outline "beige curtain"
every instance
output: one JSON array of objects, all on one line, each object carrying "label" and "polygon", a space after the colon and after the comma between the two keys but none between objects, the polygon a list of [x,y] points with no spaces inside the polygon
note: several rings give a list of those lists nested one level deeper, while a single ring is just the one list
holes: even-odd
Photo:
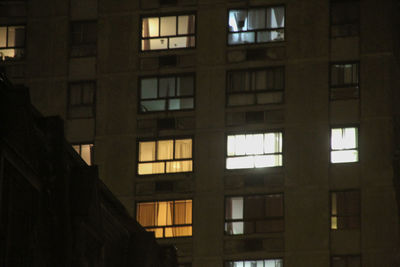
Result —
[{"label": "beige curtain", "polygon": [[153,202],[149,203],[140,203],[138,204],[137,215],[137,219],[142,226],[147,227],[151,226],[155,226],[155,213],[156,215],[155,208],[156,210],[155,203]]},{"label": "beige curtain", "polygon": [[[174,206],[175,210],[174,217],[174,225],[179,225],[192,224],[192,200],[178,200],[180,201],[175,201],[175,205]],[[192,226],[180,226],[178,227],[174,227],[173,230],[173,236],[188,236],[192,235]]]},{"label": "beige curtain", "polygon": [[[148,38],[150,36],[149,31],[149,19],[146,18],[142,20],[142,38]],[[148,39],[142,39],[142,50],[150,50],[150,40]]]}]

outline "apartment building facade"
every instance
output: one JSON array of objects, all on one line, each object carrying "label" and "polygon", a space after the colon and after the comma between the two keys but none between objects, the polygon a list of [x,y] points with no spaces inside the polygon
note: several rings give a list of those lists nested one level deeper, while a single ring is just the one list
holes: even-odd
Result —
[{"label": "apartment building facade", "polygon": [[65,131],[68,139],[87,162],[97,164],[101,179],[146,229],[153,231],[161,244],[175,244],[181,266],[284,267],[297,266],[397,266],[399,262],[399,223],[394,186],[393,156],[397,148],[395,129],[398,115],[399,60],[398,51],[398,1],[280,0],[52,0],[0,2],[0,43],[1,63],[14,83],[28,85],[34,105],[45,115],[59,115],[66,120]]}]

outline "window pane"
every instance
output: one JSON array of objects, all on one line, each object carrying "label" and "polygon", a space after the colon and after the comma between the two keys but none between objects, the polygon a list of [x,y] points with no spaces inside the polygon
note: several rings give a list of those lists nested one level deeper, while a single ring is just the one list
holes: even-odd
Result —
[{"label": "window pane", "polygon": [[161,17],[160,23],[161,27],[160,36],[173,36],[177,34],[176,31],[176,16],[169,16],[167,17]]},{"label": "window pane", "polygon": [[155,78],[150,78],[148,79],[141,79],[141,99],[146,99],[157,98],[157,79]]},{"label": "window pane", "polygon": [[81,145],[81,154],[80,154],[83,160],[89,165],[91,165],[91,153],[92,145],[90,144],[84,144],[86,145]]},{"label": "window pane", "polygon": [[177,95],[180,96],[190,96],[194,94],[194,80],[193,76],[180,76],[182,77],[177,77]]},{"label": "window pane", "polygon": [[173,202],[171,201],[165,201],[163,202],[156,202],[156,224],[157,226],[161,226],[172,225],[173,207]]},{"label": "window pane", "polygon": [[166,109],[166,101],[164,100],[151,100],[149,101],[141,101],[141,110],[142,112],[157,111],[161,111]]},{"label": "window pane", "polygon": [[266,90],[267,88],[267,73],[264,69],[263,71],[256,71],[255,74],[255,90]]},{"label": "window pane", "polygon": [[283,41],[284,39],[284,30],[282,29],[278,29],[280,30],[270,30],[257,32],[257,42],[259,43],[277,41]]},{"label": "window pane", "polygon": [[358,151],[356,150],[344,150],[340,151],[332,151],[331,154],[331,163],[338,163],[353,162],[357,162],[358,160]]},{"label": "window pane", "polygon": [[186,98],[182,99],[171,99],[169,102],[169,110],[178,110],[189,109],[193,109],[194,107],[194,103],[193,98]]},{"label": "window pane", "polygon": [[242,222],[227,222],[229,223],[225,223],[225,229],[226,233],[231,235],[244,234],[244,223]]},{"label": "window pane", "polygon": [[266,25],[265,10],[264,8],[261,8],[257,9],[250,9],[248,13],[248,21],[249,21],[248,25],[248,29],[250,30],[257,29],[261,29],[265,28]]},{"label": "window pane", "polygon": [[282,134],[280,133],[268,133],[264,135],[264,152],[267,153],[278,153],[282,152]]},{"label": "window pane", "polygon": [[270,167],[281,166],[282,166],[282,155],[262,155],[258,156],[254,156],[254,163],[256,168]]},{"label": "window pane", "polygon": [[245,207],[244,214],[244,218],[247,219],[252,219],[263,218],[264,216],[264,197],[254,196],[256,197],[247,197],[246,196],[244,205]]},{"label": "window pane", "polygon": [[276,7],[272,8],[268,8],[267,11],[267,28],[283,28],[285,23],[284,24],[285,16],[285,12],[284,7]]},{"label": "window pane", "polygon": [[236,106],[251,105],[255,104],[255,98],[253,94],[233,94],[228,96],[228,105],[231,106]]},{"label": "window pane", "polygon": [[237,169],[250,168],[254,168],[254,157],[252,156],[246,156],[242,157],[226,158],[226,168],[229,169]]},{"label": "window pane", "polygon": [[235,155],[244,155],[246,154],[247,146],[246,139],[246,135],[236,135],[235,138]]},{"label": "window pane", "polygon": [[276,195],[269,195],[265,197],[265,215],[269,217],[277,217],[284,216],[283,201],[283,196],[278,194]]},{"label": "window pane", "polygon": [[226,199],[226,213],[225,215],[226,219],[243,219],[243,197],[231,197]]},{"label": "window pane", "polygon": [[247,11],[245,10],[230,10],[229,13],[229,31],[231,32],[246,31],[247,29]]},{"label": "window pane", "polygon": [[173,140],[166,140],[162,141],[157,141],[157,160],[164,160],[173,159]]},{"label": "window pane", "polygon": [[8,29],[8,47],[23,47],[25,44],[25,26],[9,26]]},{"label": "window pane", "polygon": [[182,139],[180,140],[176,140],[175,143],[175,159],[181,159],[188,158],[192,158],[192,140],[190,139]]},{"label": "window pane", "polygon": [[78,105],[82,104],[81,86],[80,84],[72,84],[70,85],[69,96],[69,105]]},{"label": "window pane", "polygon": [[256,101],[257,104],[267,104],[282,103],[283,101],[283,92],[269,92],[265,93],[258,93],[256,96],[257,100]]},{"label": "window pane", "polygon": [[156,162],[152,163],[139,163],[138,166],[138,174],[141,175],[152,174],[156,174],[165,173],[165,163],[163,162]]},{"label": "window pane", "polygon": [[171,37],[170,39],[170,43],[169,48],[172,49],[179,48],[192,47],[194,46],[193,37]]},{"label": "window pane", "polygon": [[190,200],[178,200],[180,201],[175,201],[175,209],[174,220],[174,224],[191,224],[192,222],[192,201]]},{"label": "window pane", "polygon": [[155,159],[155,142],[151,141],[152,142],[139,142],[139,160],[140,162],[147,161],[154,161]]},{"label": "window pane", "polygon": [[246,91],[250,90],[250,85],[249,87],[250,82],[248,73],[243,71],[243,72],[236,71],[234,72],[230,72],[228,75],[228,82],[229,80],[228,91],[231,92],[235,92]]},{"label": "window pane", "polygon": [[142,36],[145,37],[158,37],[159,35],[159,18],[155,17],[153,18],[144,18],[142,21]]},{"label": "window pane", "polygon": [[193,15],[187,15],[183,16],[178,16],[178,33],[179,35],[194,34],[195,30],[195,16]]},{"label": "window pane", "polygon": [[192,160],[186,160],[182,161],[171,161],[166,163],[166,171],[167,173],[186,172],[191,172],[193,167],[192,164]]},{"label": "window pane", "polygon": [[83,87],[83,97],[82,102],[87,105],[88,104],[93,104],[94,102],[94,84],[92,83],[86,83],[82,85]]},{"label": "window pane", "polygon": [[148,226],[154,226],[155,224],[156,211],[154,202],[150,202],[148,203],[139,203],[137,207],[137,219],[140,224],[145,227]]},{"label": "window pane", "polygon": [[7,45],[7,27],[0,27],[0,47],[6,47]]},{"label": "window pane", "polygon": [[159,83],[159,97],[168,97],[175,96],[175,77],[168,77],[166,78],[160,78]]},{"label": "window pane", "polygon": [[257,134],[253,135],[246,135],[246,142],[245,146],[247,147],[246,155],[263,154],[263,134]]},{"label": "window pane", "polygon": [[[141,43],[145,43],[147,40],[149,43],[149,49],[147,50],[154,50],[167,49],[168,47],[168,38],[155,38],[157,39],[143,40],[143,42]],[[143,44],[142,47],[146,46]],[[144,50],[146,50],[145,48]]]},{"label": "window pane", "polygon": [[228,36],[228,44],[231,45],[239,44],[254,43],[255,41],[255,33],[253,32],[245,32],[241,33],[230,33]]}]

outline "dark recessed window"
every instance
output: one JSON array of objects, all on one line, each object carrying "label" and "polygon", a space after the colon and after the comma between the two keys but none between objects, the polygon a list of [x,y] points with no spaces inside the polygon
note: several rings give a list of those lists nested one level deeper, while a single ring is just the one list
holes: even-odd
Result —
[{"label": "dark recessed window", "polygon": [[331,267],[361,267],[361,257],[358,255],[340,255],[331,257]]},{"label": "dark recessed window", "polygon": [[97,52],[97,21],[80,21],[78,22],[71,22],[71,38],[70,57],[80,57],[95,56]]},{"label": "dark recessed window", "polygon": [[359,97],[359,63],[332,63],[330,71],[330,99],[334,100],[357,98]]},{"label": "dark recessed window", "polygon": [[283,194],[272,194],[270,195],[244,196],[227,197],[225,203],[225,233],[229,235],[235,235],[259,233],[282,232],[284,231],[284,217],[283,198]]},{"label": "dark recessed window", "polygon": [[238,70],[227,72],[227,106],[240,106],[247,105],[270,104],[277,104],[283,102],[284,90],[284,67],[274,67],[274,68],[251,70]]},{"label": "dark recessed window", "polygon": [[357,36],[359,33],[359,1],[356,0],[352,1],[331,1],[330,22],[331,20],[331,36],[332,38],[353,36]]},{"label": "dark recessed window", "polygon": [[276,7],[241,9],[233,9],[229,10],[228,23],[228,44],[231,45],[263,43],[285,40],[285,6],[278,6]]},{"label": "dark recessed window", "polygon": [[95,115],[95,90],[96,86],[95,82],[91,81],[86,81],[84,82],[75,82],[69,84],[68,95],[68,118],[93,118]]},{"label": "dark recessed window", "polygon": [[0,61],[17,60],[24,58],[25,54],[25,32],[26,28],[25,25],[16,25],[14,26],[0,26]]},{"label": "dark recessed window", "polygon": [[142,113],[158,111],[167,111],[190,110],[194,108],[194,75],[171,75],[173,76],[153,77],[140,78],[140,112]]},{"label": "dark recessed window", "polygon": [[163,50],[195,47],[195,35],[196,23],[194,14],[187,14],[187,15],[151,17],[142,18],[142,28],[141,49],[142,51],[159,50]]},{"label": "dark recessed window", "polygon": [[360,191],[349,191],[331,192],[331,229],[333,230],[352,229],[356,229],[360,228]]}]

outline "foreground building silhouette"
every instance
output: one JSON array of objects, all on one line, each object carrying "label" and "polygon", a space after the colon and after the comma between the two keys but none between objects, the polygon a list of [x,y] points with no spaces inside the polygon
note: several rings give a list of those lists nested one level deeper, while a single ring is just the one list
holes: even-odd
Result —
[{"label": "foreground building silhouette", "polygon": [[27,88],[13,88],[2,73],[0,79],[0,103],[1,107],[0,146],[1,163],[0,180],[1,217],[0,222],[0,266],[7,266],[147,266],[152,267],[177,266],[175,250],[172,246],[158,246],[152,234],[147,232],[135,220],[130,217],[126,210],[98,177],[97,167],[87,165],[65,140],[62,120],[57,117],[43,117],[31,105]]},{"label": "foreground building silhouette", "polygon": [[60,115],[65,121],[65,135],[86,162],[98,165],[99,177],[141,224],[158,238],[158,243],[176,245],[180,266],[209,267],[280,267],[399,266],[399,219],[395,191],[399,183],[398,153],[399,149],[399,2],[394,0],[311,0],[305,1],[281,0],[29,0],[0,2],[0,51],[3,65],[12,82],[29,87],[33,104],[46,116]]}]

